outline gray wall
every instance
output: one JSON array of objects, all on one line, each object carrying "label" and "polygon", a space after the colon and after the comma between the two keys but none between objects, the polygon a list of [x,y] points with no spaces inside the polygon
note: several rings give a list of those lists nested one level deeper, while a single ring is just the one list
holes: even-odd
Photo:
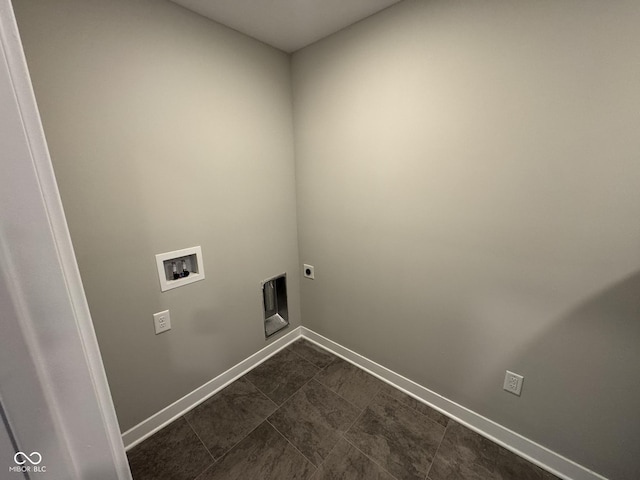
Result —
[{"label": "gray wall", "polygon": [[[121,428],[130,428],[265,346],[259,281],[286,270],[289,274],[290,315],[293,327],[300,323],[298,260],[296,230],[290,72],[290,56],[166,2],[146,0],[70,0],[44,1],[18,0],[14,3],[53,162]],[[201,244],[206,268],[206,280],[163,293],[159,290],[154,254]],[[152,313],[170,308],[173,330],[154,336]]]},{"label": "gray wall", "polygon": [[[315,265],[316,280],[302,282],[304,325],[562,454],[615,479],[639,479],[640,329],[640,3],[636,1],[406,1],[292,55],[300,261]],[[520,399],[501,390],[506,368],[526,376]]]}]

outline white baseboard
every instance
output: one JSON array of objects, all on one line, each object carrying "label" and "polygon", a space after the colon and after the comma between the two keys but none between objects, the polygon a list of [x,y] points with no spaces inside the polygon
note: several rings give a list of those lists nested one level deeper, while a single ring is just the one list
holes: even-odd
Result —
[{"label": "white baseboard", "polygon": [[210,397],[296,340],[302,337],[329,351],[442,413],[465,426],[559,477],[566,480],[607,480],[606,478],[493,421],[458,404],[327,338],[305,327],[298,327],[162,410],[122,434],[122,439],[127,451]]},{"label": "white baseboard", "polygon": [[362,369],[420,401],[437,410],[463,425],[559,477],[566,480],[607,480],[606,478],[570,460],[527,438],[424,387],[353,351],[305,327],[301,327],[302,331],[302,337],[312,342]]},{"label": "white baseboard", "polygon": [[122,438],[125,450],[129,450],[173,421],[186,413],[246,373],[259,365],[294,341],[301,337],[302,327],[297,327],[290,332],[274,341],[262,349],[196,389],[122,434]]}]

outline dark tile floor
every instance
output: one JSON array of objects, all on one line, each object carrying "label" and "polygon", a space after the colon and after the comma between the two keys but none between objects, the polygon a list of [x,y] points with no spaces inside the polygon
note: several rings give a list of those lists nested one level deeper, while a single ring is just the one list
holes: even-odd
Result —
[{"label": "dark tile floor", "polygon": [[553,480],[557,478],[343,360],[305,340],[300,340],[289,346],[127,453],[134,480],[154,479],[241,480],[345,479],[358,480]]}]

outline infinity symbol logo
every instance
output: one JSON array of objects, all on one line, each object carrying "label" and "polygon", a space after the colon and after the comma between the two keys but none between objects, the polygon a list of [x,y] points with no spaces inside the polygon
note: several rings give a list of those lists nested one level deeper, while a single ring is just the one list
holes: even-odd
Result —
[{"label": "infinity symbol logo", "polygon": [[[32,452],[29,456],[23,452],[19,451],[14,456],[14,460],[16,464],[20,465],[24,465],[28,461],[33,465],[37,465],[41,463],[42,457],[39,452]],[[36,459],[37,456],[37,461]]]}]

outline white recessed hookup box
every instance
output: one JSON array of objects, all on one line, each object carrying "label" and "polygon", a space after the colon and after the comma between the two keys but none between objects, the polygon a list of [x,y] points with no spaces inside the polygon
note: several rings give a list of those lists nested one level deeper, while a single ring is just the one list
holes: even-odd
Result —
[{"label": "white recessed hookup box", "polygon": [[165,291],[192,283],[204,279],[205,275],[201,247],[198,246],[155,255],[160,283],[161,291]]}]

